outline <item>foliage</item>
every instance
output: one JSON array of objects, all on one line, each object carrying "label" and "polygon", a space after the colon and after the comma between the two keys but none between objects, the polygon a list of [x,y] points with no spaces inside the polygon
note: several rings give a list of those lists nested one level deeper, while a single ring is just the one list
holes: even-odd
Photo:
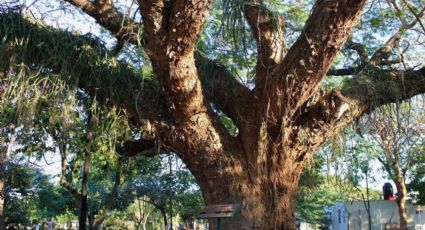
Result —
[{"label": "foliage", "polygon": [[[324,170],[326,164],[324,154],[322,153],[317,155],[313,161],[311,166],[306,169],[303,173],[300,182],[300,187],[298,191],[297,202],[297,217],[301,219],[304,222],[313,224],[326,225],[326,207],[331,206],[338,202],[361,201],[365,201],[366,188],[359,188],[359,180],[352,180],[353,178],[349,176],[344,178],[345,174],[331,175]],[[369,200],[375,200],[380,198],[380,191],[372,190],[371,188]]]},{"label": "foliage", "polygon": [[[153,206],[155,215],[160,216],[166,213],[168,219],[170,212],[170,198],[172,203],[173,221],[176,216],[182,218],[179,220],[192,222],[200,210],[204,203],[201,195],[194,178],[181,162],[171,155],[170,156],[161,158],[160,157],[150,158],[138,158],[132,165],[133,172],[132,176],[128,178],[123,186],[123,192],[132,198],[136,203],[138,199],[146,202],[147,206]],[[172,165],[171,175],[170,173],[170,160]]]},{"label": "foliage", "polygon": [[189,191],[181,193],[176,193],[174,197],[175,197],[176,201],[178,201],[176,209],[178,209],[176,211],[181,218],[184,222],[193,222],[204,206],[204,201],[201,193],[198,189],[194,191]]},{"label": "foliage", "polygon": [[48,217],[53,217],[59,215],[65,214],[68,208],[73,208],[69,205],[73,198],[66,194],[64,190],[60,187],[51,183],[49,177],[42,173],[40,169],[32,167],[28,165],[20,163],[9,163],[8,175],[6,179],[6,186],[5,190],[7,195],[5,201],[5,219],[7,224],[28,224],[34,220],[44,220]]},{"label": "foliage", "polygon": [[416,167],[413,169],[409,179],[410,179],[410,183],[408,184],[408,188],[409,192],[415,192],[419,193],[415,195],[411,194],[413,198],[413,200],[417,202],[416,203],[421,205],[425,205],[425,151],[425,143],[420,147],[413,150],[419,153],[417,158],[415,159],[414,159]]},{"label": "foliage", "polygon": [[[130,89],[139,86],[145,90],[157,90],[155,81],[149,77],[140,78],[135,76],[131,67],[113,58],[103,45],[92,38],[85,36],[79,36],[66,32],[56,31],[34,19],[23,19],[18,13],[8,12],[0,16],[2,30],[13,32],[2,38],[0,49],[13,50],[14,57],[9,64],[16,74],[13,84],[7,88],[5,96],[16,100],[18,110],[30,116],[41,102],[46,102],[50,99],[57,97],[56,92],[66,92],[67,88],[73,90],[78,86],[91,85],[97,85],[94,91],[96,99],[102,103],[116,104],[132,96]],[[38,61],[38,69],[34,70],[22,63],[34,63]],[[50,94],[40,95],[39,90],[49,91]],[[60,75],[53,73],[51,68],[60,70]],[[33,52],[26,52],[30,46],[34,48]],[[29,88],[35,91],[31,93],[27,92]],[[42,69],[43,66],[50,66],[46,69]],[[51,48],[51,52],[45,52]],[[58,55],[53,58],[53,54]]]}]

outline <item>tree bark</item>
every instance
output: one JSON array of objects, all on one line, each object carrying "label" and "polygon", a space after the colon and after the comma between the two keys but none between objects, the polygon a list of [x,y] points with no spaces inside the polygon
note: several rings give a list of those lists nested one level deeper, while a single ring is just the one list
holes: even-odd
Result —
[{"label": "tree bark", "polygon": [[395,181],[397,190],[397,204],[399,209],[399,213],[400,229],[405,230],[409,229],[408,228],[408,224],[407,219],[408,219],[407,214],[406,203],[407,189],[405,183],[404,183],[401,178],[400,180]]},{"label": "tree bark", "polygon": [[87,119],[87,127],[85,141],[84,156],[84,160],[82,174],[82,180],[81,201],[79,221],[79,230],[85,230],[87,226],[86,224],[87,220],[88,204],[88,188],[90,169],[91,157],[93,144],[93,140],[92,123],[93,115],[91,111],[89,111]]},{"label": "tree bark", "polygon": [[163,218],[164,229],[167,229],[168,223],[167,219],[166,212],[165,208],[157,208],[159,209],[161,214]]},{"label": "tree bark", "polygon": [[[303,163],[296,160],[296,152],[292,152],[286,148],[284,154],[277,157],[270,157],[266,162],[264,173],[257,175],[257,180],[251,180],[249,173],[247,171],[247,166],[242,164],[233,157],[227,164],[223,165],[221,169],[216,166],[207,167],[201,173],[192,169],[201,189],[204,198],[208,204],[214,204],[233,203],[241,205],[241,212],[237,214],[235,218],[221,221],[224,229],[295,229],[295,204],[296,192]],[[281,151],[279,148],[273,151]]]},{"label": "tree bark", "polygon": [[63,141],[57,134],[53,134],[53,138],[56,142],[58,146],[59,151],[61,155],[61,166],[60,185],[68,191],[76,201],[78,213],[80,212],[81,206],[80,208],[81,202],[81,193],[70,184],[68,182],[66,178],[67,171],[68,165],[68,150],[67,146]]}]

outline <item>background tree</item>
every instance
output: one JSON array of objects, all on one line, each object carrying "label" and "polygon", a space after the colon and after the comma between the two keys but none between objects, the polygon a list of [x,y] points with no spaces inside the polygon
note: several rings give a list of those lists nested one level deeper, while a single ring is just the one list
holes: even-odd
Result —
[{"label": "background tree", "polygon": [[48,217],[53,217],[65,214],[69,207],[69,201],[73,199],[60,187],[56,186],[50,182],[50,178],[46,175],[36,166],[29,164],[25,158],[21,157],[15,157],[10,160],[8,172],[5,185],[6,185],[5,210],[5,219],[6,225],[13,226],[25,225],[28,226],[31,222],[35,220],[40,223]]},{"label": "background tree", "polygon": [[[120,145],[120,138],[125,138],[129,126],[111,110],[103,111],[92,103],[88,104],[86,95],[81,92],[76,92],[74,88],[70,88],[46,77],[51,73],[38,73],[46,78],[40,81],[33,78],[22,78],[23,74],[13,73],[7,78],[8,84],[13,85],[14,89],[5,91],[1,103],[4,112],[2,117],[5,124],[8,118],[10,124],[3,134],[8,138],[17,139],[13,147],[15,152],[23,154],[27,158],[34,157],[39,160],[43,158],[46,153],[58,151],[61,157],[61,168],[60,183],[74,198],[76,203],[74,207],[80,215],[85,215],[79,219],[86,220],[88,210],[87,205],[91,159],[93,154],[98,154],[95,167],[101,167],[105,170],[110,169],[117,172],[112,180],[114,184],[110,186],[110,197],[106,196],[103,211],[92,223],[95,228],[100,225],[105,218],[107,213],[112,207],[121,179],[121,164],[115,152],[116,145]],[[75,167],[84,168],[82,176],[73,174],[78,178],[76,183],[81,183],[84,194],[75,188],[75,182],[69,167],[69,161],[73,161]],[[14,129],[19,130],[14,134]],[[92,119],[93,112],[95,117]],[[12,135],[20,135],[15,137]]]},{"label": "background tree", "polygon": [[[130,205],[131,210],[130,211],[136,223],[136,228],[137,230],[141,229],[145,230],[148,228],[146,228],[148,221],[148,219],[152,211],[148,211],[149,208],[148,203],[147,201],[142,198],[143,199],[137,199],[135,203],[131,206]],[[156,225],[152,224],[152,228],[154,228],[154,226]]]},{"label": "background tree", "polygon": [[413,111],[412,104],[405,103],[403,104],[394,104],[385,106],[374,112],[366,119],[365,125],[368,137],[374,141],[380,148],[376,157],[382,165],[389,178],[395,183],[397,192],[397,204],[399,209],[400,225],[401,229],[407,229],[407,215],[406,211],[407,185],[407,180],[415,168],[424,166],[424,162],[419,161],[421,153],[417,150],[424,144],[424,133],[425,135],[424,123],[421,123],[417,118],[423,114],[423,108],[419,103]]},{"label": "background tree", "polygon": [[[324,142],[363,114],[385,104],[409,98],[425,92],[424,71],[419,60],[406,62],[407,56],[415,57],[412,47],[418,46],[420,41],[411,42],[407,53],[402,38],[423,29],[421,18],[424,12],[422,1],[373,1],[359,0],[302,2],[299,11],[311,11],[305,22],[298,21],[303,29],[291,27],[291,13],[288,1],[281,5],[273,1],[226,1],[217,5],[205,0],[193,1],[139,1],[128,6],[111,1],[65,0],[90,17],[116,38],[117,49],[110,51],[96,38],[69,33],[36,23],[8,10],[1,17],[1,56],[14,57],[13,68],[18,69],[26,66],[40,71],[55,73],[48,77],[57,78],[90,94],[95,94],[99,104],[117,108],[135,128],[143,127],[141,134],[125,146],[135,154],[152,154],[151,149],[172,150],[183,160],[195,177],[207,203],[238,203],[242,204],[241,215],[224,223],[226,228],[267,229],[295,229],[294,218],[296,190],[304,164]],[[202,28],[212,7],[216,7],[233,26],[233,30],[222,31],[246,34],[247,55],[254,60],[245,62],[250,68],[238,68],[237,58],[221,64],[216,51],[209,50],[212,38]],[[144,57],[142,64],[150,65],[153,75],[142,77],[130,60],[118,60],[113,57],[127,42]],[[326,75],[351,75],[340,88],[336,87],[329,91],[319,90],[319,86]],[[230,64],[241,73],[251,73],[251,84],[243,84],[223,64]],[[223,123],[224,114],[238,131],[230,132]],[[378,38],[367,34],[372,28],[384,34]],[[196,52],[198,43],[208,47],[205,53]],[[237,41],[221,47],[228,49],[237,49]],[[395,26],[387,30],[387,23]],[[388,37],[387,42],[382,42],[382,37]],[[360,19],[365,22],[356,27]]]},{"label": "background tree", "polygon": [[[133,194],[133,199],[137,202],[142,201],[156,209],[162,217],[162,226],[166,226],[178,216],[182,218],[184,222],[192,222],[200,210],[204,203],[193,177],[185,167],[181,161],[175,159],[173,155],[161,158],[157,157],[148,159],[144,158],[137,159],[132,165],[133,170],[131,178],[127,178],[124,191],[124,193]],[[170,175],[168,159],[173,159],[171,175]]]},{"label": "background tree", "polygon": [[[414,98],[411,102],[405,103],[386,105],[359,120],[356,124],[344,130],[342,134],[332,142],[325,146],[324,150],[326,161],[332,163],[330,168],[338,175],[346,178],[357,186],[361,181],[366,182],[366,186],[374,179],[371,175],[373,166],[380,162],[382,166],[381,172],[375,171],[394,181],[397,189],[397,204],[401,205],[400,212],[400,221],[402,230],[407,228],[407,217],[405,203],[407,196],[407,183],[412,182],[412,188],[419,184],[422,179],[416,172],[420,171],[424,164],[421,150],[424,142],[423,137],[423,124],[422,119],[423,107],[422,98]],[[362,200],[368,201],[370,199],[366,192]],[[368,210],[367,204],[365,209]]]},{"label": "background tree", "polygon": [[[9,161],[11,156],[11,147],[13,144],[15,138],[13,133],[14,129],[10,123],[6,122],[1,122],[2,128],[0,128],[0,135],[1,133],[0,140],[0,181],[0,228],[5,228],[5,197],[6,195],[5,184]],[[6,112],[1,115],[7,114]]]},{"label": "background tree", "polygon": [[[361,182],[365,180],[365,169],[369,168],[367,161],[366,155],[357,148],[354,153],[347,149],[345,138],[352,138],[343,134],[336,138],[332,139],[320,149],[319,153],[315,155],[310,164],[306,168],[301,176],[297,199],[297,217],[306,223],[316,224],[325,230],[329,225],[331,220],[326,212],[326,208],[340,202],[360,201],[364,202],[366,210],[368,209],[368,200],[376,200],[380,198],[381,191],[377,191],[369,188],[362,188]],[[354,135],[350,129],[343,130]]]},{"label": "background tree", "polygon": [[424,182],[425,174],[425,165],[422,163],[425,162],[425,152],[423,147],[422,147],[415,150],[419,153],[419,157],[414,160],[418,161],[414,164],[418,166],[413,170],[409,185],[408,186],[408,191],[410,192],[414,192],[414,191],[418,192],[418,196],[416,197],[415,197],[417,204],[421,205],[425,205],[425,180]]}]

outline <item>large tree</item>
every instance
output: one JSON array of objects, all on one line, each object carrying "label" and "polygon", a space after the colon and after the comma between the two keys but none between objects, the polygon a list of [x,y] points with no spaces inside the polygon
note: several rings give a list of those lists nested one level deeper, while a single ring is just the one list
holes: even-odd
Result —
[{"label": "large tree", "polygon": [[[385,104],[408,98],[425,92],[425,68],[390,68],[392,64],[402,62],[404,55],[393,55],[401,47],[400,40],[409,28],[423,30],[421,2],[378,1],[389,6],[400,19],[400,29],[374,52],[365,44],[356,43],[353,38],[346,42],[360,18],[367,0],[315,0],[307,20],[301,29],[285,21],[285,15],[291,16],[291,12],[277,13],[270,10],[270,1],[249,0],[243,1],[224,1],[223,7],[234,6],[230,11],[240,11],[245,18],[244,26],[251,30],[251,36],[256,46],[256,61],[254,84],[243,85],[225,65],[197,51],[196,46],[212,4],[210,0],[139,0],[135,16],[129,15],[113,0],[64,0],[79,9],[116,37],[119,51],[120,44],[130,43],[146,55],[152,66],[153,78],[144,78],[124,61],[118,61],[96,38],[59,31],[12,13],[2,13],[0,31],[1,43],[0,52],[2,59],[13,62],[17,68],[41,69],[38,75],[59,76],[68,84],[74,84],[107,106],[113,107],[127,116],[128,120],[142,131],[135,139],[122,145],[128,153],[152,155],[166,149],[175,152],[186,164],[195,177],[208,204],[241,203],[241,212],[235,219],[224,221],[225,229],[295,229],[295,200],[299,179],[305,163],[324,142],[366,112]],[[330,68],[341,48],[355,50],[359,61],[343,69]],[[342,87],[327,91],[319,90],[319,86],[327,75],[340,75],[351,76]],[[286,47],[286,30],[300,31],[298,37],[290,47]],[[228,131],[220,118],[224,114],[237,128],[237,133]],[[369,4],[365,14],[371,13],[374,1]],[[402,14],[403,8],[411,14]]]}]

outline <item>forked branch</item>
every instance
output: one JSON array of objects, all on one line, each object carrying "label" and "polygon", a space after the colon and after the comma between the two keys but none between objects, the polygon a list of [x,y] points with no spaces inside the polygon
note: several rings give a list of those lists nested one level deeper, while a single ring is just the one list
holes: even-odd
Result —
[{"label": "forked branch", "polygon": [[67,145],[64,143],[58,142],[59,151],[61,155],[61,168],[60,181],[60,185],[64,188],[74,197],[75,201],[79,204],[80,201],[82,196],[81,192],[80,192],[70,184],[68,182],[66,178],[67,174],[68,164],[68,154]]},{"label": "forked branch", "polygon": [[299,38],[290,49],[281,64],[274,70],[273,77],[268,83],[267,87],[268,97],[271,98],[269,108],[269,116],[275,122],[279,123],[279,119],[293,116],[298,110],[316,90],[319,84],[328,71],[336,55],[344,43],[351,31],[358,21],[366,0],[350,0],[336,1],[318,0],[315,4],[312,12]]},{"label": "forked branch", "polygon": [[416,16],[414,20],[408,24],[403,25],[396,33],[387,40],[385,44],[378,49],[372,56],[369,63],[373,65],[379,65],[383,62],[388,61],[388,59],[392,50],[398,46],[401,39],[404,33],[408,30],[412,28],[419,22],[420,22],[421,17],[423,17],[425,13],[425,8],[423,8],[421,12]]},{"label": "forked branch", "polygon": [[[242,112],[240,107],[244,106],[245,102],[249,97],[248,95],[249,89],[236,80],[236,78],[222,64],[196,52],[196,65],[199,72],[203,87],[209,97],[221,110],[235,121],[240,120]],[[145,40],[141,41],[134,39],[127,40],[129,42],[138,45],[142,43],[148,50],[164,48],[166,38],[165,34],[164,18],[166,14],[166,4],[161,0],[150,1],[142,0],[138,0],[144,19],[144,31],[146,35],[152,37],[147,44]],[[88,0],[66,0],[80,8],[87,14],[94,18],[99,24],[114,34],[126,37],[129,36],[118,32],[124,30],[121,28],[137,28],[136,34],[141,34],[141,25],[125,18],[123,14],[118,11],[114,6],[110,5],[110,10],[108,15],[98,15],[99,9],[93,4],[89,4]],[[104,17],[114,18],[114,20],[100,20]],[[118,26],[114,26],[117,21],[121,22]],[[123,38],[118,37],[118,40],[122,40]],[[127,32],[133,33],[132,30]]]}]

